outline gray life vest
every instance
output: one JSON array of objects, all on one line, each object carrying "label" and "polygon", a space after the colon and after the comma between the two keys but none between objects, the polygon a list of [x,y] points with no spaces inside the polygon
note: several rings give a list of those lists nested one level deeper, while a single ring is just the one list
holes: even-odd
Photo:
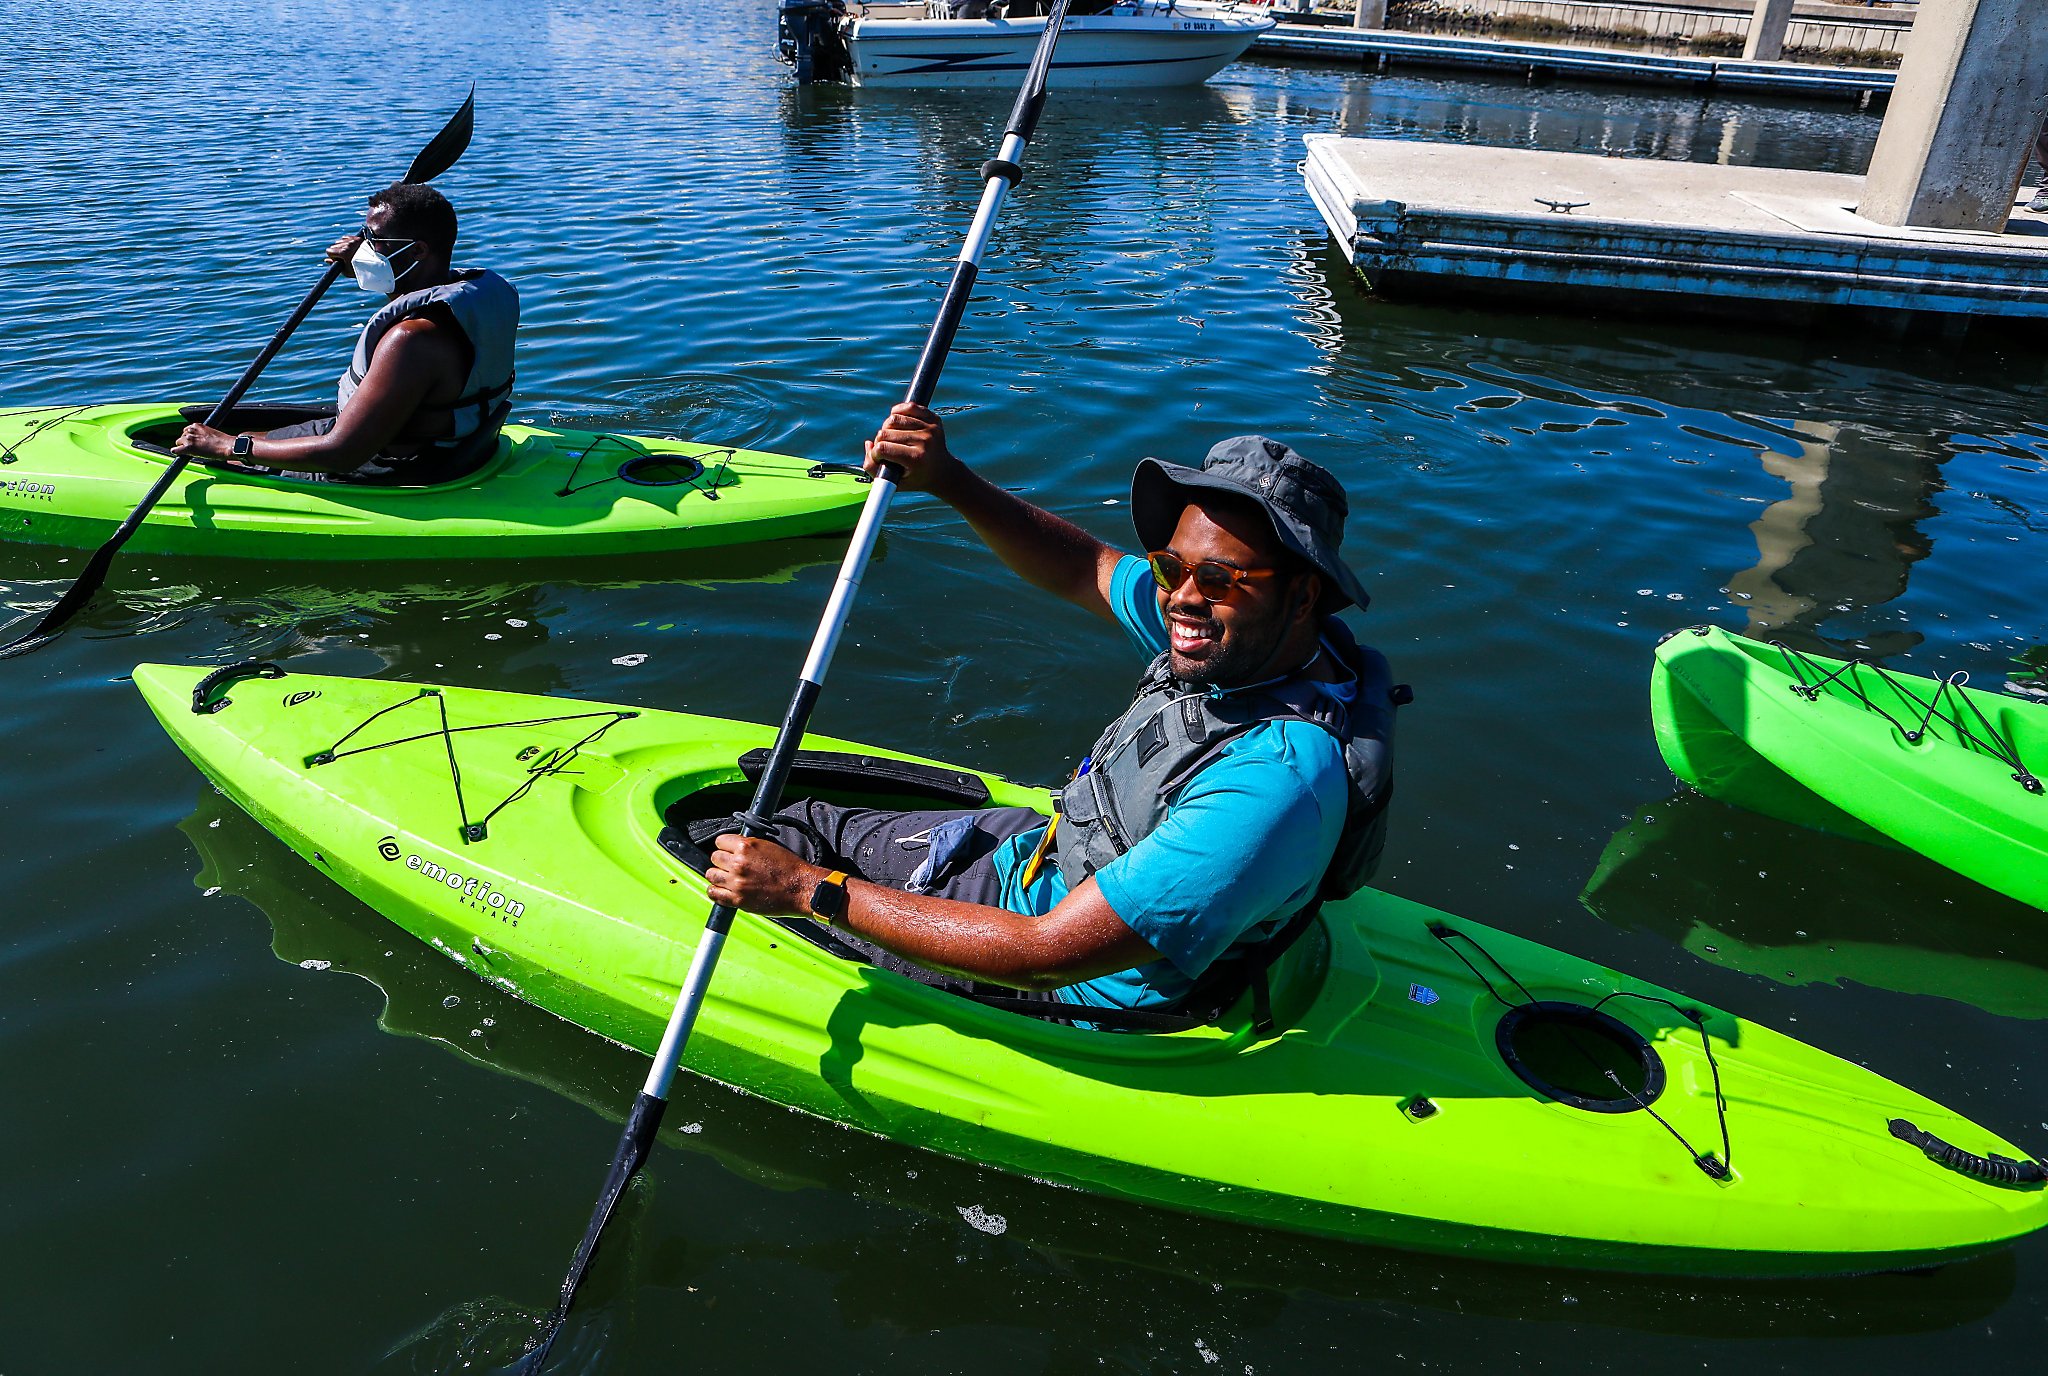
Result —
[{"label": "gray life vest", "polygon": [[344,410],[367,374],[375,347],[393,326],[438,304],[448,309],[472,346],[473,362],[459,398],[447,407],[451,421],[451,433],[425,442],[428,446],[445,448],[497,430],[509,409],[509,398],[514,379],[513,352],[519,317],[518,293],[504,277],[486,269],[464,269],[450,282],[395,297],[373,315],[359,336],[348,371],[338,381],[338,405]]},{"label": "gray life vest", "polygon": [[1407,694],[1394,688],[1386,659],[1375,650],[1360,646],[1342,621],[1325,621],[1323,644],[1354,676],[1357,688],[1348,709],[1301,675],[1237,690],[1217,691],[1173,678],[1168,654],[1160,654],[1145,671],[1132,706],[1101,735],[1081,771],[1061,792],[1054,852],[1069,891],[1157,829],[1181,789],[1234,739],[1268,720],[1301,719],[1326,730],[1342,745],[1348,786],[1346,819],[1336,850],[1308,907],[1355,892],[1371,877],[1384,845],[1386,804],[1391,794],[1394,708]]}]

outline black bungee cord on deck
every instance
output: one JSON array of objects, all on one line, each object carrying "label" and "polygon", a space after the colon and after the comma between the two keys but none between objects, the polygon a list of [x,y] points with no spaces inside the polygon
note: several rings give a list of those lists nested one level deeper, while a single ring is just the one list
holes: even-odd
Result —
[{"label": "black bungee cord on deck", "polygon": [[[2045,784],[2024,763],[2014,742],[1992,724],[1979,705],[1964,690],[1970,678],[1965,670],[1935,680],[1936,688],[1931,698],[1923,699],[1909,686],[1909,680],[1873,663],[1848,659],[1830,666],[1781,641],[1771,641],[1799,682],[1787,686],[1795,695],[1814,703],[1830,685],[1840,685],[1859,703],[1891,724],[1909,744],[1918,744],[1937,721],[1955,733],[1956,743],[2000,762],[2011,770],[2011,778],[2031,794],[2043,794]],[[1875,674],[1903,703],[1910,703],[1919,713],[1918,721],[1910,725],[1876,702],[1858,678],[1863,669]],[[1944,713],[1944,701],[1951,704]]]},{"label": "black bungee cord on deck", "polygon": [[[1633,998],[1666,1006],[1694,1025],[1701,1037],[1702,1048],[1710,1070],[1722,1147],[1721,1156],[1699,1152],[1671,1122],[1656,1112],[1648,1099],[1627,1086],[1612,1069],[1604,1065],[1566,1028],[1558,1029],[1566,1041],[1627,1099],[1656,1122],[1680,1144],[1698,1168],[1712,1180],[1726,1180],[1732,1175],[1732,1155],[1725,1099],[1718,1064],[1701,1013],[1660,996],[1617,989],[1590,1005],[1580,1005],[1598,1013],[1606,1002],[1616,998]],[[1541,1001],[1474,937],[1440,922],[1432,922],[1427,930],[1480,981],[1490,995],[1509,1010],[1537,1008]],[[1495,986],[1492,980],[1461,951],[1454,941],[1466,942],[1523,995],[1521,1003],[1507,999]]]},{"label": "black bungee cord on deck", "polygon": [[[413,695],[376,710],[330,745],[306,757],[307,769],[333,765],[342,759],[426,741],[442,742],[456,805],[461,840],[467,845],[487,839],[489,823],[509,806],[525,797],[542,778],[569,772],[580,751],[620,723],[641,715],[635,710],[612,709],[456,726],[449,721],[446,695],[437,688],[420,688]],[[580,721],[597,723],[584,735],[570,744],[538,753],[527,766],[525,779],[474,823],[470,820],[454,738],[459,734],[543,726]],[[226,666],[206,676],[194,689],[192,712],[208,716],[230,705],[232,698],[214,696],[218,691],[246,678],[278,679],[286,676],[284,669],[269,661],[249,660]],[[428,699],[435,703],[439,715],[437,728],[348,748],[348,743],[382,718]]]}]

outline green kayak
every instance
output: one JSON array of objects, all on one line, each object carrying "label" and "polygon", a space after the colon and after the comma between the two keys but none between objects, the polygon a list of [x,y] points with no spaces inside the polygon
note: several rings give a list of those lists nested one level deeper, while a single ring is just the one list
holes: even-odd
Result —
[{"label": "green kayak", "polygon": [[[777,924],[743,918],[734,928],[685,1062],[700,1074],[782,1104],[931,1150],[1131,1200],[1286,1229],[1463,1255],[1609,1269],[1728,1275],[1837,1274],[1920,1266],[1988,1251],[2048,1223],[2036,1164],[1986,1130],[1874,1074],[1728,1013],[1529,942],[1377,892],[1335,905],[1274,970],[1278,1036],[1261,1038],[1241,1010],[1217,1026],[1163,1036],[1095,1032],[989,1009],[829,955]],[[708,908],[701,880],[658,845],[658,830],[741,805],[770,727],[530,695],[293,674],[144,665],[135,682],[176,742],[228,795],[323,874],[485,982],[643,1053],[658,1037]],[[792,788],[810,795],[906,807],[943,801],[1048,807],[1046,791],[881,750],[813,737]]]},{"label": "green kayak", "polygon": [[2048,909],[2048,795],[2034,770],[2048,760],[2048,707],[1946,681],[1902,674],[1871,664],[1825,658],[1706,627],[1668,637],[1657,649],[1650,694],[1658,747],[1675,775],[1708,795],[1784,821],[1918,852],[1988,887],[2035,908]]},{"label": "green kayak", "polygon": [[[893,1256],[900,1262],[862,1294],[865,1319],[928,1330],[933,1288],[905,1288],[895,1277],[928,1276],[940,1297],[965,1284],[986,1323],[985,1287],[956,1263],[964,1229],[996,1227],[1039,1259],[1024,1280],[1040,1302],[1070,1303],[1073,1285],[1104,1267],[1137,1268],[1153,1311],[1185,1301],[1222,1328],[1234,1313],[1254,1327],[1270,1317],[1266,1296],[1314,1295],[1346,1303],[1417,1306],[1461,1316],[1553,1322],[1559,1313],[1559,1277],[1550,1269],[1357,1246],[1343,1241],[1234,1225],[1171,1226],[1145,1206],[1040,1184],[957,1159],[925,1155],[864,1133],[842,1132],[758,1098],[688,1075],[674,1083],[661,1144],[686,1157],[712,1160],[738,1180],[776,1192],[821,1190],[887,1207],[863,1211],[861,1231],[827,1247],[852,1246],[833,1268],[844,1275],[870,1274],[859,1256]],[[261,914],[295,997],[324,1008],[344,1027],[370,1010],[354,993],[317,988],[319,981],[365,981],[380,1032],[430,1043],[451,1055],[455,1076],[477,1068],[541,1087],[618,1126],[644,1073],[643,1059],[481,983],[422,943],[394,939],[390,924],[337,889],[210,785],[195,784],[195,809],[177,826],[195,852],[194,892],[243,900]],[[2018,1257],[2007,1248],[1962,1263],[1883,1276],[1717,1280],[1571,1272],[1573,1323],[1698,1338],[1765,1330],[1779,1338],[1938,1332],[1991,1318],[2014,1294]],[[635,1243],[655,1244],[664,1260],[657,1283],[672,1289],[740,1259],[757,1266],[769,1255],[821,1257],[801,1236],[776,1247],[751,1230],[692,1235],[684,1249],[623,1228],[606,1264],[629,1277],[613,1293],[637,1289]],[[1118,1344],[1125,1315],[1115,1308],[1088,1306],[1106,1330],[1091,1352]]]},{"label": "green kayak", "polygon": [[[129,549],[144,554],[194,554],[274,560],[519,559],[565,555],[643,554],[850,530],[867,490],[853,471],[783,455],[681,441],[509,424],[491,461],[464,479],[432,487],[401,488],[296,480],[191,464],[132,536]],[[134,508],[172,460],[167,448],[186,422],[179,408],[165,404],[0,409],[0,540],[79,548],[97,547]],[[247,407],[234,418],[246,429],[272,428],[305,414],[288,408]]]}]

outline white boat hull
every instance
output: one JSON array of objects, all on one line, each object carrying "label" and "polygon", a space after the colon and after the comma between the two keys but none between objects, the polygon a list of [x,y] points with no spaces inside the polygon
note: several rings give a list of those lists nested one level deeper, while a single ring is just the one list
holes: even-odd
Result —
[{"label": "white boat hull", "polygon": [[[1056,46],[1048,84],[1053,88],[1199,85],[1241,55],[1257,36],[1274,26],[1271,19],[1206,14],[1149,16],[1111,15],[1069,18]],[[1028,64],[1046,22],[1042,16],[1012,20],[854,20],[845,30],[855,84],[877,87],[1014,88]]]}]

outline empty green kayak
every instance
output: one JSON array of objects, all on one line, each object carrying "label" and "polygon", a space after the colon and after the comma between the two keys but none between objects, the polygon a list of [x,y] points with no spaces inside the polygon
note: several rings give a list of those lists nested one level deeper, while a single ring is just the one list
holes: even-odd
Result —
[{"label": "empty green kayak", "polygon": [[[780,925],[743,916],[734,927],[684,1063],[704,1077],[905,1143],[1109,1195],[1266,1226],[1463,1255],[1610,1269],[1725,1275],[1836,1274],[1919,1266],[1988,1251],[2048,1223],[2038,1166],[1987,1130],[1875,1074],[1729,1013],[1519,938],[1372,891],[1333,906],[1275,969],[1276,1036],[1261,1037],[1240,1010],[1218,1025],[1164,1036],[1098,1032],[996,1011],[827,954]],[[709,907],[700,878],[659,846],[658,831],[741,805],[771,728],[682,714],[510,693],[282,673],[143,665],[135,682],[176,742],[222,790],[315,868],[480,979],[628,1047],[648,1052],[658,1037]],[[1049,795],[980,772],[813,737],[792,792],[881,805],[1049,805]]]},{"label": "empty green kayak", "polygon": [[[297,480],[190,464],[136,531],[128,548],[134,552],[274,559],[509,559],[682,550],[852,529],[866,490],[854,470],[730,447],[510,423],[492,459],[468,477],[437,486],[408,488]],[[96,548],[136,506],[172,460],[167,448],[186,422],[179,408],[167,404],[0,409],[0,539],[63,547]],[[304,414],[287,408],[251,407],[236,416],[244,429],[272,428]]]},{"label": "empty green kayak", "polygon": [[2048,707],[1946,680],[1901,674],[1874,664],[1830,659],[1704,627],[1672,635],[1658,647],[1652,679],[1652,712],[1659,749],[1675,775],[1708,795],[1795,824],[1913,850],[2034,908],[2048,909],[2048,797],[2037,771],[2048,758]]}]

